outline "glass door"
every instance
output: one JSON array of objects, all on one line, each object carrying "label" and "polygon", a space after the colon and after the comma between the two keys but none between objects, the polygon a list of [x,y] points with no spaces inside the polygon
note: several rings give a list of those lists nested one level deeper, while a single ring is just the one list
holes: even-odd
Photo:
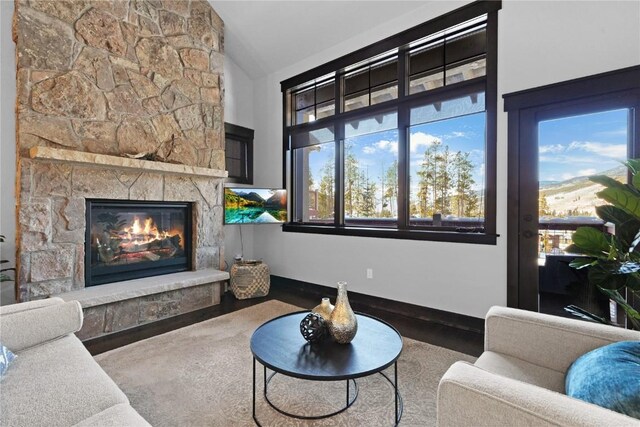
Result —
[{"label": "glass door", "polygon": [[[630,179],[620,161],[640,158],[640,67],[630,67],[503,95],[505,109],[508,113],[507,252],[507,304],[511,307],[566,316],[565,306],[572,305],[609,317],[609,303],[601,297],[599,290],[588,284],[585,271],[572,269],[568,264],[577,256],[568,249],[578,227],[584,226],[610,230],[595,214],[596,206],[606,204],[597,196],[601,188],[587,177],[594,175],[606,175],[626,183]],[[625,323],[624,313],[618,313],[618,323]]]},{"label": "glass door", "polygon": [[615,317],[615,305],[612,311],[607,298],[587,281],[587,269],[577,270],[568,265],[580,254],[571,253],[569,247],[572,243],[572,236],[576,229],[584,226],[606,231],[608,225],[596,215],[595,207],[606,203],[596,194],[604,188],[588,178],[594,175],[603,175],[627,183],[627,170],[623,163],[628,158],[631,108],[620,108],[575,115],[546,118],[538,122],[537,130],[538,176],[538,239],[537,246],[539,311],[543,313],[573,317],[566,308],[572,306],[606,318]]}]

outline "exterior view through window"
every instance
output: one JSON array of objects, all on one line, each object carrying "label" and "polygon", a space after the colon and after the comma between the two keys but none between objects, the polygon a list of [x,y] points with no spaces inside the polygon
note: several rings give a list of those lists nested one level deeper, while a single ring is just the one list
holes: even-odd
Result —
[{"label": "exterior view through window", "polygon": [[595,212],[595,207],[606,203],[596,195],[603,187],[599,184],[591,182],[588,177],[592,175],[605,175],[623,182],[627,182],[627,168],[621,163],[627,159],[628,130],[629,109],[614,110],[539,122],[539,210],[540,226],[539,257],[543,260],[548,254],[559,255],[565,254],[565,248],[572,243],[571,238],[573,232],[578,226],[589,225],[600,228],[604,227],[603,221],[598,218]]},{"label": "exterior view through window", "polygon": [[[379,47],[375,44],[282,82],[284,108],[283,139],[287,186],[291,189],[291,222],[283,225],[284,231],[291,231],[495,244],[496,87],[497,13],[501,3],[478,2],[458,10],[461,19],[457,22],[447,15],[447,27],[436,19],[385,40]],[[475,16],[470,8],[480,9]],[[368,59],[361,51],[371,52]]]},{"label": "exterior view through window", "polygon": [[572,242],[572,235],[577,228],[583,226],[594,227],[604,231],[606,226],[596,214],[595,207],[606,203],[596,195],[604,187],[587,179],[592,175],[605,175],[622,182],[627,182],[627,168],[621,163],[627,159],[629,109],[612,110],[542,121],[538,125],[538,170],[539,182],[538,201],[539,211],[538,254],[539,276],[539,310],[545,313],[571,317],[563,307],[574,305],[601,316],[608,316],[608,299],[588,284],[587,271],[573,269],[569,264],[581,255],[569,253],[566,249]]}]

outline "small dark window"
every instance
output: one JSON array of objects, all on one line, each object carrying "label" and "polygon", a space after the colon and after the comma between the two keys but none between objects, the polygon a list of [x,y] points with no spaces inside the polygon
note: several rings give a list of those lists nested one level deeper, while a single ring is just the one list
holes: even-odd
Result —
[{"label": "small dark window", "polygon": [[253,184],[253,146],[254,130],[225,122],[225,151],[226,169],[228,172],[228,182],[248,184]]}]

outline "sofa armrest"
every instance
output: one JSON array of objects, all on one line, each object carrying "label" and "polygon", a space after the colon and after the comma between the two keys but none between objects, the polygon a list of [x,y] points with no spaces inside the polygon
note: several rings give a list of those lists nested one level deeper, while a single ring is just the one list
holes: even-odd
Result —
[{"label": "sofa armrest", "polygon": [[0,316],[16,313],[18,312],[32,310],[53,305],[60,304],[64,303],[64,300],[58,297],[53,297],[51,298],[41,299],[22,303],[6,305],[7,306],[0,306]]},{"label": "sofa armrest", "polygon": [[[24,310],[15,310],[10,313],[1,313],[0,318],[0,341],[13,352],[18,352],[75,332],[81,329],[83,318],[83,313],[79,301],[70,301],[50,304],[31,309],[28,307]],[[18,306],[31,303],[16,304]]]},{"label": "sofa armrest", "polygon": [[629,340],[640,340],[640,332],[616,327],[511,308],[499,307],[492,307],[487,314],[485,322],[485,351],[491,351],[515,357],[528,362],[560,372],[565,373],[573,362],[580,356],[596,348],[615,342]]},{"label": "sofa armrest", "polygon": [[469,425],[478,426],[514,426],[525,425],[548,426],[602,426],[606,425],[627,426],[639,426],[638,420],[586,402],[571,398],[565,395],[533,385],[491,373],[465,362],[456,362],[445,374],[439,384],[437,396],[437,425],[441,427]]}]

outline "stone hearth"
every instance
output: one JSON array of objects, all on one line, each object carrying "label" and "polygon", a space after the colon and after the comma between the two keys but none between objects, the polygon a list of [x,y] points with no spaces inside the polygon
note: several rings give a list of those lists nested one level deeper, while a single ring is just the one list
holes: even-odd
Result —
[{"label": "stone hearth", "polygon": [[84,319],[82,328],[76,335],[82,340],[123,330],[158,320],[214,305],[219,304],[222,282],[229,278],[229,273],[213,269],[206,269],[197,271],[176,273],[162,276],[150,277],[104,285],[66,293],[60,295],[65,301],[78,300],[83,307]]}]

